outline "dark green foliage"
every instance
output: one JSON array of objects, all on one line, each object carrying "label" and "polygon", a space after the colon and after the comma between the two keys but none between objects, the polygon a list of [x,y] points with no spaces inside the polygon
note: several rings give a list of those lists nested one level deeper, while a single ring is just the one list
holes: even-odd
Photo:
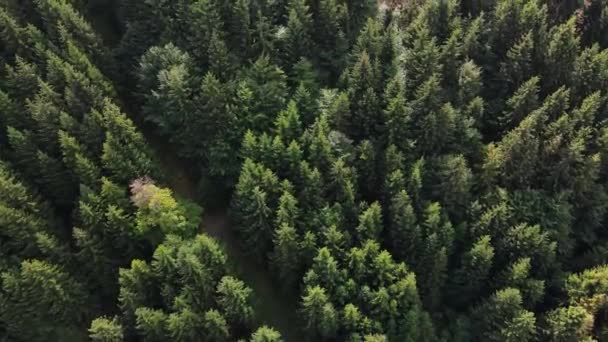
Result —
[{"label": "dark green foliage", "polygon": [[[22,260],[37,257],[57,258],[61,255],[47,255],[42,243],[46,239],[55,240],[59,232],[55,226],[57,223],[53,213],[48,203],[43,201],[39,195],[35,193],[19,180],[15,176],[3,162],[0,166],[0,212],[2,213],[0,221],[0,231],[2,251],[1,255],[3,259],[2,263],[4,267],[15,266]],[[60,250],[48,252],[60,252],[64,246],[57,246]]]},{"label": "dark green foliage", "polygon": [[486,235],[480,238],[463,257],[462,263],[461,267],[454,272],[453,278],[451,278],[454,294],[451,300],[460,305],[465,305],[473,298],[477,297],[484,290],[485,284],[488,280],[495,253],[491,241],[490,237]]},{"label": "dark green foliage", "polygon": [[536,318],[533,313],[522,308],[522,298],[520,293],[517,289],[507,288],[497,292],[475,310],[473,314],[476,319],[475,323],[476,327],[475,333],[478,339],[490,341],[529,341],[533,340],[535,333]]},{"label": "dark green foliage", "polygon": [[295,65],[300,58],[310,56],[313,49],[313,39],[312,41],[313,25],[312,16],[310,9],[305,0],[290,0],[287,9],[287,22],[285,28],[284,37],[282,37],[283,53],[282,60],[284,64],[288,69]]},{"label": "dark green foliage", "polygon": [[196,60],[200,65],[207,66],[211,64],[209,51],[211,51],[215,40],[223,39],[222,24],[218,6],[215,0],[197,0],[197,1],[178,3],[174,6],[183,8],[178,9],[178,13],[167,13],[171,15],[176,14],[182,18],[169,22],[175,26],[165,33],[178,42],[183,42],[183,46]]},{"label": "dark green foliage", "polygon": [[417,250],[421,241],[421,233],[420,228],[417,224],[417,219],[410,198],[405,190],[402,190],[391,199],[390,214],[390,228],[389,235],[394,255],[406,260],[409,265],[414,265],[417,259]]},{"label": "dark green foliage", "polygon": [[372,17],[377,10],[377,2],[370,0],[357,1],[349,0],[345,1],[348,9],[349,15],[349,26],[351,37],[356,37],[356,36],[368,17]]},{"label": "dark green foliage", "polygon": [[382,132],[382,110],[380,104],[381,99],[376,91],[379,83],[379,66],[376,60],[371,60],[367,52],[363,50],[357,62],[350,71],[348,75],[348,94],[350,101],[350,111],[352,116],[348,119],[350,126],[348,132],[355,140],[360,140],[368,137],[372,137]]},{"label": "dark green foliage", "polygon": [[37,341],[60,338],[66,330],[77,329],[79,324],[85,320],[87,296],[82,286],[58,266],[37,260],[23,261],[17,270],[2,272],[2,292],[0,296],[0,319],[2,320],[7,338],[12,340]]},{"label": "dark green foliage", "polygon": [[247,115],[245,121],[249,124],[246,126],[256,131],[262,131],[269,126],[278,113],[282,110],[286,102],[287,92],[286,83],[286,77],[283,71],[275,65],[273,65],[267,57],[261,57],[248,68],[242,85],[250,94],[249,103],[251,107],[247,108]]},{"label": "dark green foliage", "polygon": [[135,178],[148,175],[153,177],[158,176],[160,172],[156,163],[152,158],[151,152],[147,146],[142,134],[136,130],[133,124],[116,106],[109,102],[105,104],[103,115],[107,130],[101,158],[103,166],[113,174],[113,178],[120,182],[125,183]]},{"label": "dark green foliage", "polygon": [[[84,340],[103,341],[281,341],[285,339],[332,341],[604,341],[608,339],[607,301],[608,127],[608,6],[605,1],[469,0],[380,1],[372,0],[187,0],[164,1],[5,0],[0,9],[0,341]],[[185,199],[212,203],[207,225],[201,226],[203,209]],[[202,233],[202,228],[226,243],[231,261],[219,242]],[[239,267],[246,257],[253,259],[256,269]],[[236,277],[232,269],[242,272],[247,284]]]},{"label": "dark green foliage", "polygon": [[233,334],[239,333],[239,328],[248,327],[252,319],[251,290],[240,281],[225,274],[226,270],[226,256],[217,242],[205,235],[199,235],[190,240],[184,240],[176,236],[170,236],[156,249],[151,264],[140,260],[132,261],[130,269],[120,269],[120,288],[119,301],[125,320],[129,325],[129,330],[140,336],[153,340],[169,338],[188,341],[197,340],[204,337],[214,341],[223,341]]},{"label": "dark green foliage", "polygon": [[330,80],[334,80],[343,71],[348,45],[348,39],[347,6],[340,1],[332,0],[319,0],[318,18],[315,27],[316,29],[315,36],[320,52],[319,58],[321,66],[325,68],[329,74]]},{"label": "dark green foliage", "polygon": [[270,195],[277,192],[278,184],[278,180],[274,174],[263,166],[255,163],[249,159],[247,159],[244,166],[248,171],[242,172],[236,187],[233,199],[232,208],[237,227],[241,230],[248,253],[251,253],[263,256],[269,249],[272,243],[272,237],[274,217]]}]

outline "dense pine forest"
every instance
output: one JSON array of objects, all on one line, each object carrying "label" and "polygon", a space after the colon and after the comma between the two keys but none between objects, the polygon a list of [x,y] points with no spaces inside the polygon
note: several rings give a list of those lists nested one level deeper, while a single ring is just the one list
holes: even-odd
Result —
[{"label": "dense pine forest", "polygon": [[339,341],[358,342],[511,341],[608,342],[608,0],[0,0],[0,342],[240,341],[245,342]]}]

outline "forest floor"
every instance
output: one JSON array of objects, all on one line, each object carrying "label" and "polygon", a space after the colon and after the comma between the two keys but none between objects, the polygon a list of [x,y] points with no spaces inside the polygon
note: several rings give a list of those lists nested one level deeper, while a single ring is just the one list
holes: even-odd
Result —
[{"label": "forest floor", "polygon": [[[278,330],[287,342],[297,342],[302,340],[296,328],[298,319],[297,314],[297,294],[287,295],[280,291],[280,286],[275,282],[269,270],[262,264],[262,260],[256,260],[245,252],[230,224],[226,208],[208,212],[204,212],[201,224],[201,231],[208,234],[216,239],[223,245],[228,257],[229,263],[237,276],[242,280],[253,290],[254,303],[254,309],[256,313],[256,323],[260,325],[265,324]],[[198,185],[193,175],[195,170],[189,169],[188,163],[179,159],[169,144],[159,138],[148,129],[143,129],[147,139],[159,158],[164,171],[167,183],[177,197],[199,202]]]}]

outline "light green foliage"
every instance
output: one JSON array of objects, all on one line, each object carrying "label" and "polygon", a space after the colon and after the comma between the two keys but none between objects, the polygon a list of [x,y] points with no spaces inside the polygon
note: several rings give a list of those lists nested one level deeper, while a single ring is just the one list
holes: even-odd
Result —
[{"label": "light green foliage", "polygon": [[[138,234],[147,234],[151,231],[158,229],[164,234],[178,234],[184,236],[192,236],[197,227],[197,221],[189,221],[187,215],[186,208],[182,205],[174,198],[170,189],[164,188],[160,188],[152,183],[148,183],[144,180],[138,179],[131,184],[132,202],[138,209],[136,215],[136,227]],[[156,234],[152,232],[151,235]]]},{"label": "light green foliage", "polygon": [[463,64],[458,71],[458,86],[459,90],[458,95],[458,99],[460,103],[465,104],[469,103],[475,99],[481,92],[483,87],[482,76],[482,69],[471,60],[469,60]]},{"label": "light green foliage", "polygon": [[[203,320],[203,327],[206,334],[205,338],[210,341],[218,341],[216,342],[224,341],[229,338],[228,324],[222,315],[218,311],[214,310],[210,310],[205,313]],[[181,327],[179,331],[184,331]]]},{"label": "light green foliage", "polygon": [[359,241],[373,240],[377,240],[382,232],[382,217],[381,208],[379,203],[375,202],[359,216],[359,224],[356,229]]},{"label": "light green foliage", "polygon": [[331,254],[330,250],[326,247],[322,247],[319,251],[317,255],[313,260],[313,264],[311,268],[307,273],[303,281],[307,284],[314,284],[318,283],[323,284],[327,289],[331,291],[335,290],[340,281],[341,276],[337,262]]},{"label": "light green foliage", "polygon": [[91,326],[89,329],[89,336],[92,341],[99,342],[121,342],[124,338],[124,334],[121,326],[116,317],[110,319],[104,317],[98,318],[92,321]]},{"label": "light green foliage", "polygon": [[135,313],[137,317],[137,328],[141,335],[143,335],[147,340],[156,341],[164,339],[168,334],[167,328],[168,321],[167,323],[168,317],[161,310],[154,310],[147,308],[138,308]]},{"label": "light green foliage", "polygon": [[500,282],[504,283],[504,285],[520,289],[521,293],[525,300],[525,303],[531,305],[541,300],[544,295],[545,287],[545,281],[532,278],[531,273],[531,258],[523,258],[516,261],[507,268],[502,274]]},{"label": "light green foliage", "polygon": [[607,296],[608,282],[606,275],[608,268],[605,266],[601,266],[587,270],[581,273],[569,276],[566,283],[566,289],[571,303],[574,304],[584,305],[591,313],[595,313],[606,305],[608,300]]},{"label": "light green foliage", "polygon": [[302,124],[299,117],[297,105],[295,101],[290,101],[288,105],[286,110],[280,112],[276,120],[275,125],[278,134],[284,142],[288,143],[292,141],[297,139],[302,133]]},{"label": "light green foliage", "polygon": [[335,336],[338,327],[337,314],[333,306],[328,300],[327,296],[324,289],[318,286],[316,287],[308,288],[302,300],[302,311],[306,324],[307,329],[311,329],[314,334],[324,338]]},{"label": "light green foliage", "polygon": [[253,333],[251,337],[250,342],[282,342],[283,340],[281,337],[280,333],[273,329],[266,326],[262,326]]},{"label": "light green foliage", "polygon": [[593,315],[589,314],[586,309],[580,306],[568,306],[570,307],[558,308],[548,313],[545,318],[545,323],[546,327],[544,336],[552,341],[594,341],[590,333],[593,327],[594,321]]},{"label": "light green foliage", "polygon": [[253,310],[250,304],[250,300],[251,290],[241,281],[229,276],[226,276],[221,279],[218,285],[217,290],[219,296],[218,303],[228,319],[232,322],[238,322],[246,326],[253,318]]}]

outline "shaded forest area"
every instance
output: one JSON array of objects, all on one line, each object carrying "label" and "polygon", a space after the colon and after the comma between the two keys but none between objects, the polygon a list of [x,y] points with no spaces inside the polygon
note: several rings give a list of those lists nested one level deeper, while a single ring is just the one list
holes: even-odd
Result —
[{"label": "shaded forest area", "polygon": [[608,341],[608,2],[603,0],[419,0],[415,1],[337,0],[0,0],[0,341],[248,341],[252,342],[331,341],[369,342],[392,341]]}]

